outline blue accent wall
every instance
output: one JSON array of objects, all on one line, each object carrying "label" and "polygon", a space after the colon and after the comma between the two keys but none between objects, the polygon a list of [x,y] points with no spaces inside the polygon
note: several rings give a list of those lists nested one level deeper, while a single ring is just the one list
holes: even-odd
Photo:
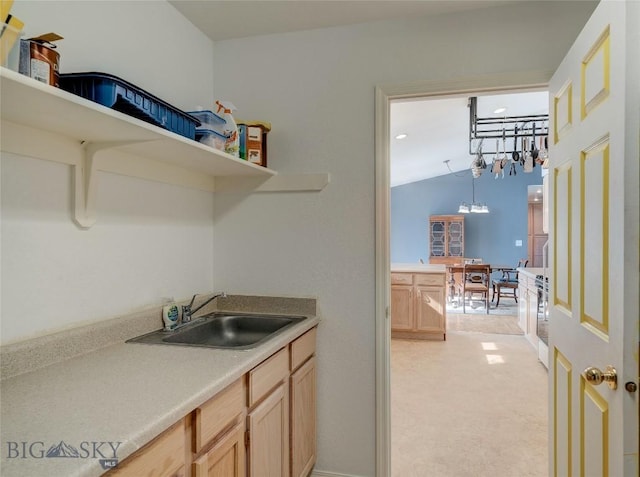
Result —
[{"label": "blue accent wall", "polygon": [[[527,185],[542,185],[541,169],[536,167],[532,173],[525,174],[519,166],[517,175],[495,179],[488,168],[475,182],[475,202],[486,203],[490,210],[490,214],[465,214],[465,257],[481,258],[487,263],[502,265],[516,265],[519,259],[527,257],[528,208]],[[391,188],[391,215],[390,219],[391,263],[417,263],[422,258],[427,264],[429,256],[428,225],[430,216],[458,214],[458,208],[461,202],[472,203],[472,173],[468,170]],[[522,247],[515,247],[515,240],[522,240]]]}]

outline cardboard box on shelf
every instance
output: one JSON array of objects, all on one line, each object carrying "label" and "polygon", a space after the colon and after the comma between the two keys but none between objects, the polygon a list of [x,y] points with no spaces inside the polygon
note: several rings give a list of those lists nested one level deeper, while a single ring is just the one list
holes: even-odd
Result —
[{"label": "cardboard box on shelf", "polygon": [[254,121],[250,122],[244,121],[238,121],[238,130],[240,138],[240,157],[252,163],[265,167],[267,167],[267,134],[271,129],[271,123],[260,121]]}]

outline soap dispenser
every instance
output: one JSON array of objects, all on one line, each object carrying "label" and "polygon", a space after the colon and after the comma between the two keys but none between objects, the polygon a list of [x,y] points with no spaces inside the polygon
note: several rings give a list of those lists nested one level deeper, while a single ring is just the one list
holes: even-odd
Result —
[{"label": "soap dispenser", "polygon": [[169,299],[165,299],[165,305],[163,306],[162,313],[164,328],[167,331],[173,330],[177,326],[179,317],[179,309],[172,298],[167,298]]}]

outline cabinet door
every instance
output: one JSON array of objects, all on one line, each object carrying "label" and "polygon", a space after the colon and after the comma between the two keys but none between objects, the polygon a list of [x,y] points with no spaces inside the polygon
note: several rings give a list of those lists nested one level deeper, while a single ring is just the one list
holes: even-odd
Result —
[{"label": "cabinet door", "polygon": [[447,223],[442,220],[431,220],[430,223],[429,239],[430,245],[430,256],[435,257],[442,257],[446,256],[446,248],[447,238],[446,240]]},{"label": "cabinet door", "polygon": [[391,290],[391,330],[398,330],[409,331],[413,329],[413,315],[414,311],[413,302],[413,286],[409,285],[392,285]]},{"label": "cabinet door", "polygon": [[445,295],[443,287],[439,287],[417,286],[417,306],[415,327],[416,331],[432,332],[445,333],[445,323],[443,310],[445,299]]},{"label": "cabinet door", "polygon": [[249,435],[248,464],[250,477],[288,477],[289,471],[289,413],[288,382],[276,388],[270,395],[247,416]]},{"label": "cabinet door", "polygon": [[447,256],[452,257],[464,257],[464,224],[463,220],[452,220],[448,225],[447,250]]},{"label": "cabinet door", "polygon": [[526,279],[522,276],[519,281],[518,294],[519,299],[518,302],[518,323],[523,332],[526,333],[528,329],[527,319],[528,307],[528,302],[527,304],[528,297]]},{"label": "cabinet door", "polygon": [[241,422],[211,449],[193,463],[193,477],[245,477],[245,423]]},{"label": "cabinet door", "polygon": [[532,290],[530,287],[527,292],[527,308],[528,306],[527,317],[528,319],[527,324],[528,328],[526,332],[531,343],[537,347],[537,302],[538,304],[537,295],[537,290]]},{"label": "cabinet door", "polygon": [[315,357],[311,357],[301,368],[291,375],[290,387],[291,411],[291,477],[307,477],[316,461],[316,366]]},{"label": "cabinet door", "polygon": [[112,476],[127,477],[176,477],[184,475],[185,455],[185,425],[183,419],[181,421],[146,445],[142,449],[119,464],[106,475]]}]

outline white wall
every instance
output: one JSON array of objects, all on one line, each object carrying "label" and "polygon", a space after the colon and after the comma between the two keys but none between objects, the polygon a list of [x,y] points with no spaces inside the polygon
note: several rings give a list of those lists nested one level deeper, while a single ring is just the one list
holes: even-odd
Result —
[{"label": "white wall", "polygon": [[11,13],[25,22],[25,39],[52,31],[65,38],[55,43],[60,54],[60,73],[96,71],[113,74],[155,95],[180,109],[190,110],[197,105],[205,105],[212,102],[213,43],[170,4],[163,0],[127,1],[108,0],[82,1],[37,0],[15,0]]},{"label": "white wall", "polygon": [[[319,441],[317,469],[351,475],[374,476],[375,469],[374,223],[374,89],[376,85],[457,78],[512,71],[554,70],[593,9],[593,5],[576,2],[532,2],[495,9],[444,16],[216,42],[214,82],[216,95],[233,100],[239,118],[270,120],[274,126],[269,136],[269,165],[280,172],[330,172],[332,181],[321,193],[256,195],[245,198],[239,195],[218,195],[215,204],[214,280],[219,287],[238,292],[302,295],[317,295],[324,320],[319,327],[318,427]],[[438,383],[415,383],[428,386]]]},{"label": "white wall", "polygon": [[[1,159],[1,219],[2,231],[1,254],[1,343],[7,343],[77,325],[84,322],[108,318],[150,306],[161,305],[161,297],[172,296],[178,299],[213,290],[213,194],[98,172],[97,224],[89,230],[79,229],[72,220],[71,169],[61,164],[3,153]],[[53,31],[66,38],[59,42],[62,72],[95,71],[112,73],[158,96],[180,109],[189,109],[198,104],[210,104],[213,99],[213,43],[165,1],[135,2],[69,2],[16,0],[12,13],[26,22],[27,36]]]}]

